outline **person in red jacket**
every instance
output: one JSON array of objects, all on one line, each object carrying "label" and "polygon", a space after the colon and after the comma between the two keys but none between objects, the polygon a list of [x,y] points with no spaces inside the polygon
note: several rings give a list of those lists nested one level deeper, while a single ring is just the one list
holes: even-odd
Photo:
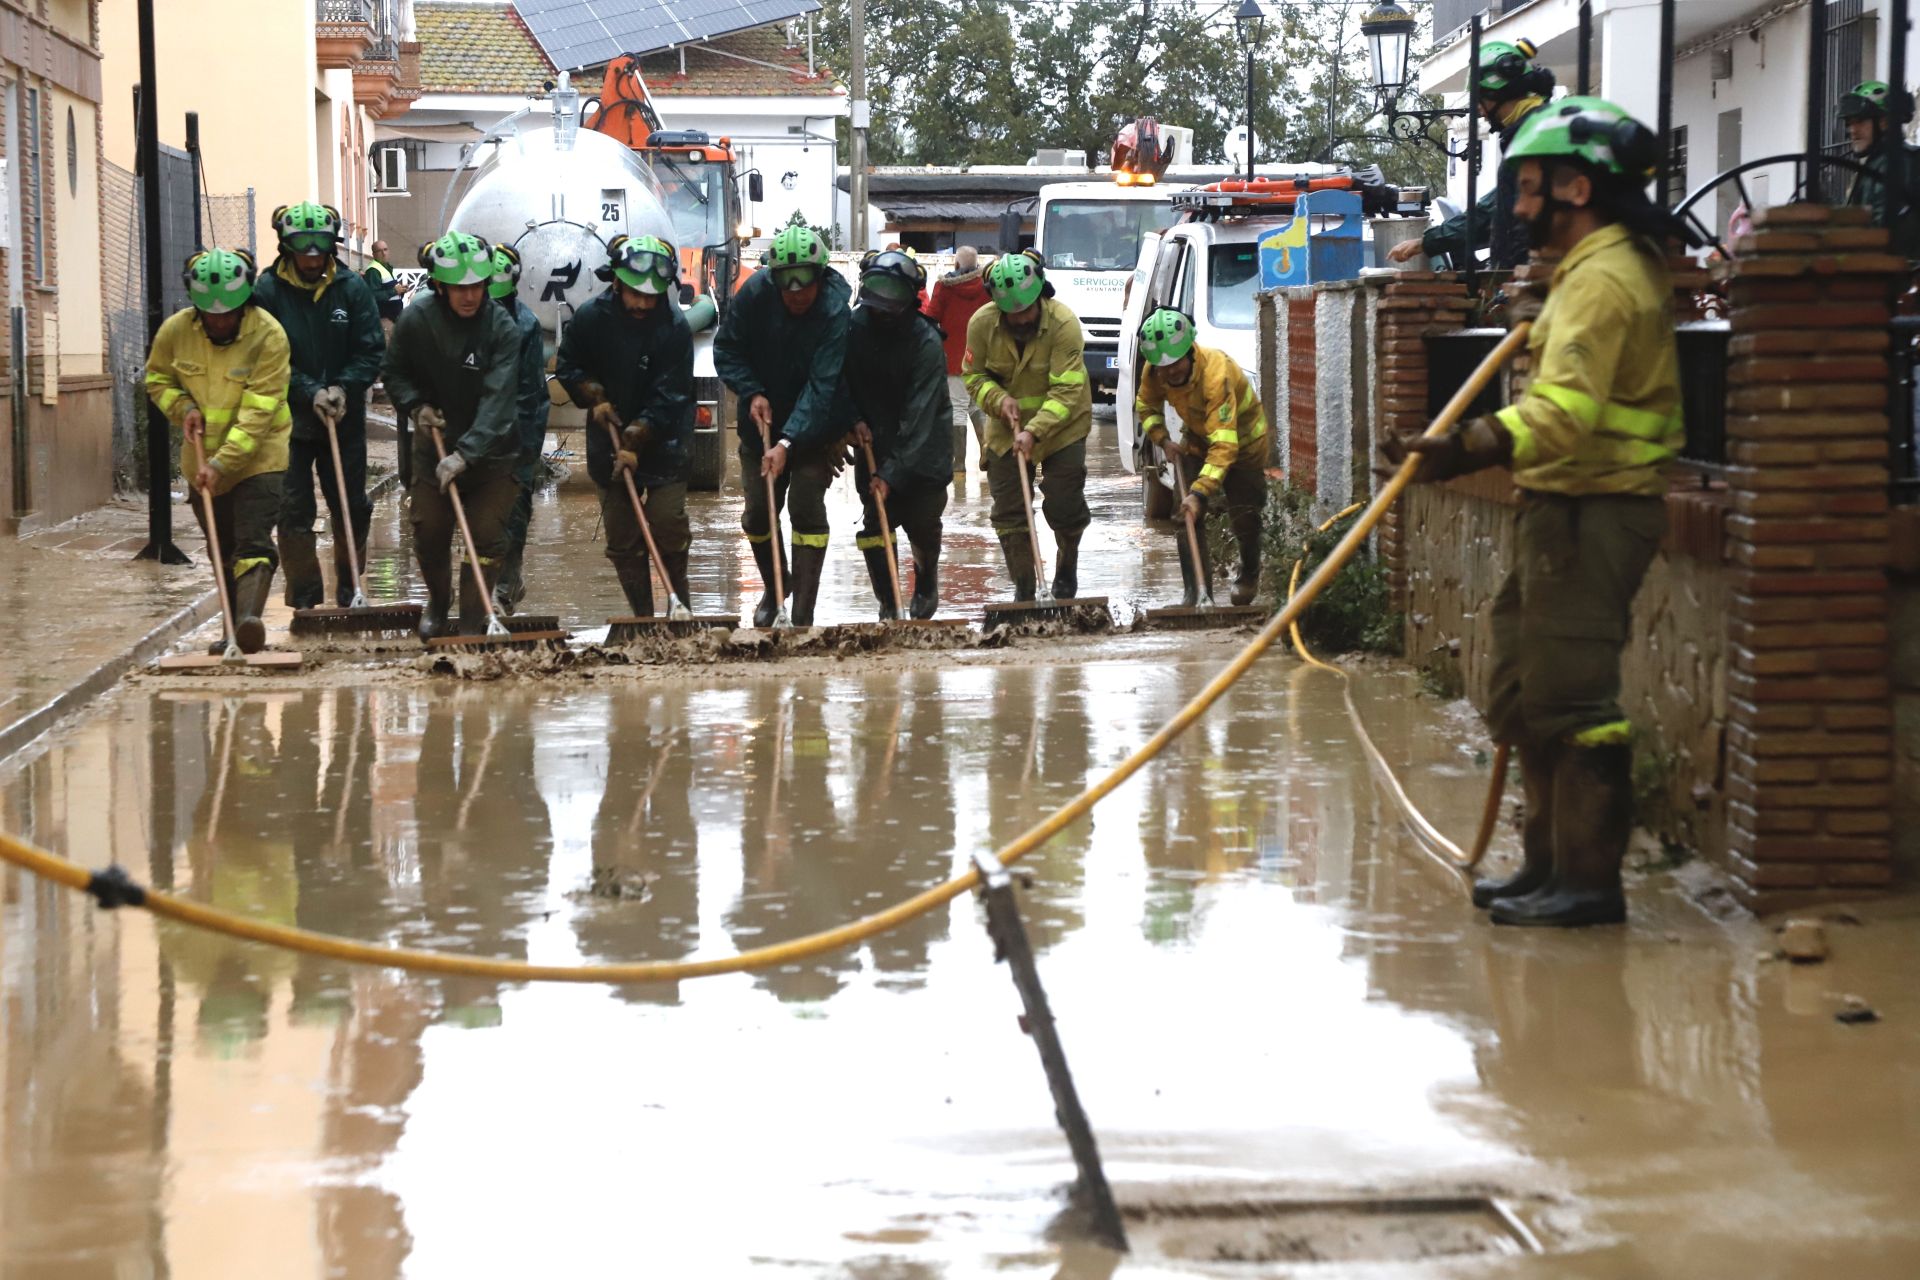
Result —
[{"label": "person in red jacket", "polygon": [[963,245],[956,249],[954,271],[936,281],[924,311],[943,332],[947,369],[947,382],[953,422],[954,470],[965,470],[967,429],[970,425],[977,439],[985,428],[961,378],[961,362],[965,352],[967,324],[977,310],[989,303],[983,268],[973,247]]}]

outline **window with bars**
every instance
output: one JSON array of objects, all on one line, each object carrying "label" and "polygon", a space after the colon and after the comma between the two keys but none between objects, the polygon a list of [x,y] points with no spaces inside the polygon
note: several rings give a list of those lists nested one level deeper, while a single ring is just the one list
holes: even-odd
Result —
[{"label": "window with bars", "polygon": [[1827,6],[1827,39],[1825,99],[1825,151],[1832,155],[1849,155],[1851,150],[1844,121],[1840,118],[1840,100],[1867,77],[1867,68],[1872,65],[1872,52],[1868,44],[1874,16],[1865,10],[1864,0],[1832,0]]}]

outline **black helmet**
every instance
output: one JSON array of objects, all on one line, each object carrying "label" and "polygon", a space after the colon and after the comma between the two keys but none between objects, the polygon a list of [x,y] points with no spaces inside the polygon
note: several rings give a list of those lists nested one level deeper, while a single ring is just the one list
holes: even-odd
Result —
[{"label": "black helmet", "polygon": [[925,283],[925,271],[911,255],[899,250],[868,252],[861,261],[859,303],[882,314],[901,315],[916,309],[919,294]]}]

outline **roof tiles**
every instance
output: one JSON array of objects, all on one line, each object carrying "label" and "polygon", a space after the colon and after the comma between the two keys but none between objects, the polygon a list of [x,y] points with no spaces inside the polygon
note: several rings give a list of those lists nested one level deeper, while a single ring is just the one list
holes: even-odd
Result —
[{"label": "roof tiles", "polygon": [[529,95],[540,93],[545,82],[553,78],[556,70],[510,5],[440,2],[415,5],[416,36],[421,46],[421,85],[425,93],[475,93]]}]

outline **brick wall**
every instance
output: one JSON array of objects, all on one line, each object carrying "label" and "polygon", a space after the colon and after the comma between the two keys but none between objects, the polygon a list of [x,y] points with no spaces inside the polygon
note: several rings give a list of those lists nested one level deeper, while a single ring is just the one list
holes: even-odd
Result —
[{"label": "brick wall", "polygon": [[1729,390],[1732,515],[1727,524],[1728,557],[1732,565],[1728,747],[1729,857],[1750,903],[1763,908],[1779,898],[1850,892],[1891,882],[1892,709],[1889,664],[1887,347],[1892,282],[1906,264],[1884,251],[1885,233],[1865,226],[1866,210],[1782,205],[1756,216],[1756,232],[1737,245],[1732,290]]},{"label": "brick wall", "polygon": [[1318,336],[1314,290],[1309,286],[1285,290],[1287,320],[1285,354],[1288,377],[1287,418],[1284,427],[1288,438],[1287,475],[1290,484],[1312,492],[1318,486],[1319,422],[1317,407],[1318,357]]}]

